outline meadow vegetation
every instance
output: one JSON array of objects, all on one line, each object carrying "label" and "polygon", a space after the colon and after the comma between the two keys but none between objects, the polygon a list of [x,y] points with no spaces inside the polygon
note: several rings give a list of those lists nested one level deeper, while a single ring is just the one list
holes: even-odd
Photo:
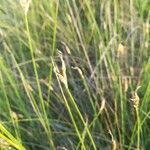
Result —
[{"label": "meadow vegetation", "polygon": [[149,150],[150,146],[150,49],[149,45],[150,41],[150,0],[0,0],[0,150],[61,150],[120,150]]}]

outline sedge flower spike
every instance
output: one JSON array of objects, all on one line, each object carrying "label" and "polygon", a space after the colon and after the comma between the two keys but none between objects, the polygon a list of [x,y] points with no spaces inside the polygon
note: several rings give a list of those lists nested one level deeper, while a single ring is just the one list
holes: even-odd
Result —
[{"label": "sedge flower spike", "polygon": [[25,15],[27,15],[28,11],[30,6],[31,0],[20,0],[20,3],[24,11]]}]

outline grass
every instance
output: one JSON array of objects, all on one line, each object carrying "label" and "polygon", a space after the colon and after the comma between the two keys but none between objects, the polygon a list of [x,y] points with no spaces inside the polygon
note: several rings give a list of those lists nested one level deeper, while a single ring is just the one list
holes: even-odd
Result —
[{"label": "grass", "polygon": [[93,150],[118,150],[148,150],[150,146],[150,108],[149,104],[150,90],[150,58],[150,49],[149,45],[150,39],[150,11],[150,4],[148,0],[132,0],[126,1],[110,0],[106,1],[102,0],[45,0],[41,1],[33,0],[1,0],[0,5],[0,106],[0,149],[25,150],[52,150],[70,149]]}]

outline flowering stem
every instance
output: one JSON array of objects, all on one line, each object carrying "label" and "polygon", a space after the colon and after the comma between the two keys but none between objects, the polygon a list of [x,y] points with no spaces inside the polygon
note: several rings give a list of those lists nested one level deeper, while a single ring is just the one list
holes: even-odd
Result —
[{"label": "flowering stem", "polygon": [[139,110],[137,106],[135,109],[136,110],[137,122],[137,150],[140,150],[140,123]]}]

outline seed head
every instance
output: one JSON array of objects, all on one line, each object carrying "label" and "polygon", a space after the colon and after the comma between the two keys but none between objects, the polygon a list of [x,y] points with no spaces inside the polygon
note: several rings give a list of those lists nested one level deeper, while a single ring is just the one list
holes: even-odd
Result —
[{"label": "seed head", "polygon": [[138,86],[135,92],[134,93],[132,98],[131,99],[131,100],[133,103],[134,108],[137,109],[139,106],[140,99],[137,93],[137,90],[142,86]]},{"label": "seed head", "polygon": [[24,11],[25,15],[27,15],[31,1],[32,0],[20,0],[20,3]]}]

